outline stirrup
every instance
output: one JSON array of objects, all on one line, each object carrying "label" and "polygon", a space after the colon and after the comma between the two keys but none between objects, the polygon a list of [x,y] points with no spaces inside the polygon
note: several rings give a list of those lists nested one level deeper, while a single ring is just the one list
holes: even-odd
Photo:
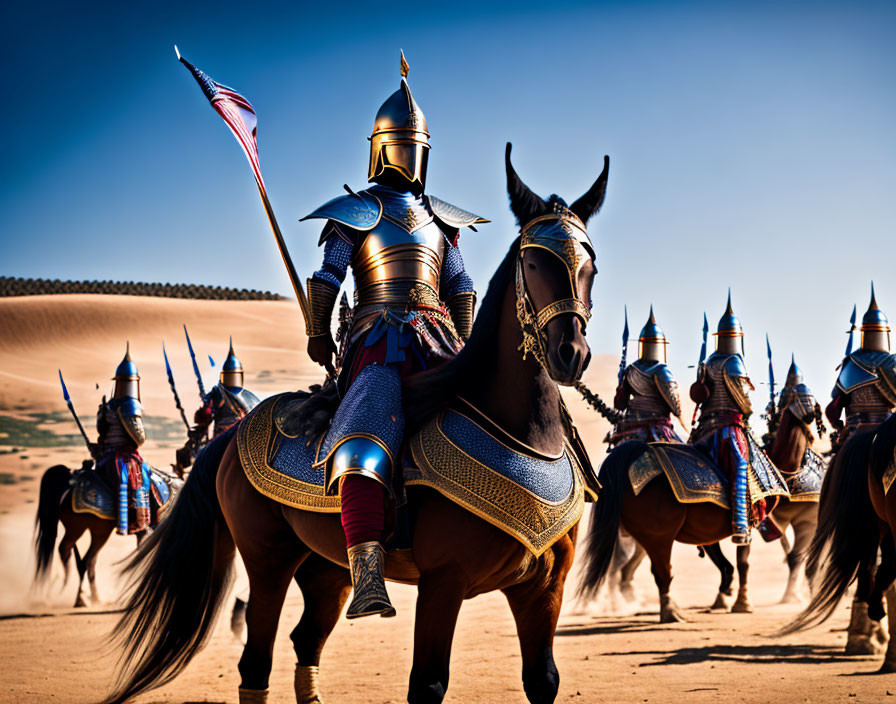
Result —
[{"label": "stirrup", "polygon": [[392,617],[397,614],[390,601],[385,585],[384,572],[385,552],[379,541],[368,541],[348,548],[348,558],[354,592],[352,601],[346,612],[346,618],[350,619],[379,614],[383,617]]},{"label": "stirrup", "polygon": [[749,545],[751,542],[751,533],[749,529],[743,531],[738,527],[732,535],[731,538],[733,544],[738,545]]}]

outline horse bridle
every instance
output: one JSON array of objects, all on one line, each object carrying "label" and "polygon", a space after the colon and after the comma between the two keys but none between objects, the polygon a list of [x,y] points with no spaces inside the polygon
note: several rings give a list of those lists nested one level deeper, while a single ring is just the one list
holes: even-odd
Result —
[{"label": "horse bridle", "polygon": [[[530,353],[547,372],[548,370],[546,350],[547,342],[546,327],[553,318],[566,313],[578,315],[586,325],[591,316],[590,307],[583,302],[578,284],[578,278],[582,267],[595,257],[583,222],[567,208],[556,202],[551,213],[537,217],[525,225],[521,230],[520,249],[517,261],[515,280],[517,316],[522,333],[522,341],[518,348],[525,360]],[[541,309],[537,309],[526,284],[523,262],[524,251],[530,247],[546,250],[560,259],[569,275],[571,296],[550,302]]]}]

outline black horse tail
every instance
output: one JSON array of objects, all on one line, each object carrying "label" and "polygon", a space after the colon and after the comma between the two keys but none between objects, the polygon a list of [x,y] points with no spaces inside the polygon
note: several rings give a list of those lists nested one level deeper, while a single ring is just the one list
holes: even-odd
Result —
[{"label": "black horse tail", "polygon": [[71,472],[68,468],[62,465],[56,465],[45,471],[40,484],[39,499],[35,523],[36,527],[35,543],[36,565],[34,578],[36,583],[42,583],[49,574],[57,536],[61,499],[70,486]]},{"label": "black horse tail", "polygon": [[868,489],[869,456],[875,434],[873,430],[855,435],[838,451],[824,479],[821,492],[817,529],[808,551],[806,570],[807,576],[814,587],[813,597],[803,612],[780,631],[778,635],[786,635],[821,624],[831,616],[857,574],[871,569],[876,558],[879,540],[877,520]]},{"label": "black horse tail", "polygon": [[212,441],[199,455],[172,508],[123,569],[130,579],[124,613],[112,634],[112,640],[123,649],[121,672],[112,694],[104,701],[108,704],[121,703],[142,692],[163,685],[177,676],[204,645],[210,634],[233,577],[234,542],[224,520],[216,492],[216,477],[220,463],[234,433],[235,427]]},{"label": "black horse tail", "polygon": [[610,453],[601,466],[599,473],[601,488],[598,501],[592,506],[590,523],[584,547],[584,560],[580,582],[577,591],[579,598],[593,599],[610,569],[617,544],[623,500],[628,482],[628,468],[647,448],[647,444],[639,441],[630,441],[619,446]]}]

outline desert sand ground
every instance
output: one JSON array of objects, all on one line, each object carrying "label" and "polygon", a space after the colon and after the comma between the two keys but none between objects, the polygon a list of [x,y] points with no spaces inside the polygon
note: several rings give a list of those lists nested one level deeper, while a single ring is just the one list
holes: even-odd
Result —
[{"label": "desert sand ground", "polygon": [[[206,355],[222,363],[230,333],[247,371],[247,385],[262,396],[315,383],[321,375],[307,360],[294,302],[205,302],[108,296],[58,296],[0,300],[0,538],[0,702],[97,702],[113,678],[116,655],[104,642],[115,620],[117,585],[115,563],[134,549],[134,538],[113,537],[99,559],[100,604],[74,611],[74,584],[62,591],[58,564],[49,591],[37,594],[30,591],[32,529],[40,474],[58,461],[76,467],[85,455],[59,393],[56,371],[61,366],[78,409],[89,431],[98,400],[112,387],[108,379],[130,339],[132,355],[140,368],[151,437],[144,455],[155,466],[166,467],[183,435],[164,375],[160,343],[165,340],[188,415],[198,400],[180,325],[188,324],[208,385],[214,380]],[[557,702],[642,702],[859,703],[896,701],[896,676],[874,676],[877,659],[842,657],[847,604],[822,628],[781,639],[768,637],[798,611],[798,606],[777,604],[787,575],[779,545],[755,543],[750,578],[755,613],[746,615],[707,611],[717,587],[718,573],[689,546],[675,546],[673,595],[689,617],[688,624],[658,625],[656,592],[646,563],[637,574],[638,602],[613,615],[603,600],[582,614],[571,609],[572,588],[554,645],[561,681]],[[394,584],[390,589],[399,612],[398,618],[339,622],[322,660],[322,692],[327,702],[369,703],[404,702],[411,659],[414,588]],[[451,685],[446,702],[522,703],[521,665],[512,618],[500,594],[472,599],[462,610],[453,649]],[[138,702],[237,702],[239,646],[223,618],[206,648],[179,678]],[[271,682],[271,702],[292,702],[293,653],[287,636],[301,613],[301,595],[293,588],[282,615]],[[596,463],[602,458],[606,424],[571,395],[571,408]],[[615,378],[616,359],[596,358],[585,381],[608,397]]]}]

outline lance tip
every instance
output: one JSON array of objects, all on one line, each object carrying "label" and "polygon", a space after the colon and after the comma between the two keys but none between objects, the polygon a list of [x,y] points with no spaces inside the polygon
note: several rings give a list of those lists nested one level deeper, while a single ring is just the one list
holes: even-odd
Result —
[{"label": "lance tip", "polygon": [[182,58],[178,48],[176,44],[174,46],[174,51],[175,49],[176,56],[179,61],[183,59]]}]

